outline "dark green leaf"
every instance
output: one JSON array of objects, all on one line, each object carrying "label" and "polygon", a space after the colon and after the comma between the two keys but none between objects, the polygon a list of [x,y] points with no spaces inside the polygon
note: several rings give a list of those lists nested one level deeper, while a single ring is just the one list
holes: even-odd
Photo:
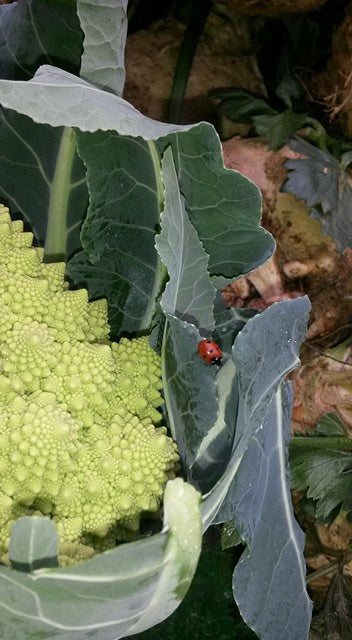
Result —
[{"label": "dark green leaf", "polygon": [[287,110],[279,114],[271,115],[259,115],[252,118],[255,129],[258,135],[262,135],[267,139],[270,149],[275,150],[281,148],[304,123],[308,114],[300,114],[294,113],[290,110]]},{"label": "dark green leaf", "polygon": [[331,437],[346,436],[346,429],[342,421],[336,414],[332,413],[328,413],[320,417],[317,423],[314,433],[318,434],[316,435]]},{"label": "dark green leaf", "polygon": [[223,524],[221,531],[221,546],[223,550],[236,546],[242,543],[243,541],[238,529],[234,520],[232,520]]},{"label": "dark green leaf", "polygon": [[208,257],[186,212],[184,200],[180,193],[171,148],[165,151],[162,163],[162,176],[165,189],[165,202],[162,223],[161,233],[156,236],[155,246],[169,274],[169,280],[166,286],[161,299],[161,306],[165,313],[194,324],[198,327],[199,331],[209,337],[215,325],[213,310],[215,290],[211,282],[208,270]]},{"label": "dark green leaf", "polygon": [[202,442],[215,423],[218,413],[218,406],[215,383],[216,369],[203,362],[198,356],[197,349],[200,338],[198,329],[193,325],[169,315],[167,325],[167,330],[164,338],[162,358],[163,376],[163,385],[169,423],[173,437],[176,439],[185,473],[189,480],[193,479],[192,467]]},{"label": "dark green leaf", "polygon": [[[47,248],[47,255],[67,257],[80,247],[79,230],[86,209],[87,199],[83,165],[75,153],[74,139],[68,140],[64,129],[35,124],[32,120],[17,113],[8,111],[2,114],[0,128],[0,144],[2,151],[0,162],[1,177],[0,182],[0,199],[11,207],[12,213],[18,213],[28,221],[38,240],[44,243],[47,233],[47,226],[51,227],[54,221],[54,228],[49,230],[50,237]],[[1,54],[0,77],[17,80],[30,78],[41,63],[55,64],[69,71],[78,73],[82,48],[83,37],[76,11],[76,2],[72,0],[21,0],[16,3],[0,7],[0,46]]]},{"label": "dark green leaf", "polygon": [[109,319],[114,336],[122,332],[130,333],[149,329],[155,309],[155,302],[161,286],[163,275],[154,244],[154,236],[160,220],[160,216],[155,169],[147,141],[120,136],[115,132],[98,132],[93,134],[78,133],[79,153],[87,168],[87,179],[90,195],[89,207],[81,235],[83,250],[75,255],[68,264],[69,274],[76,283],[86,283],[91,297],[106,297],[109,305]]},{"label": "dark green leaf", "polygon": [[38,569],[58,566],[58,535],[56,527],[53,521],[48,518],[33,516],[27,516],[17,520],[12,527],[9,550],[9,556],[12,568],[19,571],[32,572]]},{"label": "dark green leaf", "polygon": [[280,81],[275,91],[276,94],[283,102],[292,114],[294,107],[293,103],[301,99],[304,94],[304,91],[301,84],[296,77],[294,77],[288,70]]},{"label": "dark green leaf", "polygon": [[171,143],[179,180],[181,192],[185,199],[187,211],[209,258],[209,270],[212,275],[220,275],[231,278],[248,272],[261,264],[270,257],[274,249],[273,237],[260,226],[261,214],[261,197],[258,188],[240,173],[224,168],[221,145],[217,134],[211,125],[203,123],[194,127],[186,134],[168,136],[159,142],[162,151]]},{"label": "dark green leaf", "polygon": [[26,79],[32,76],[41,64],[53,64],[73,73],[78,73],[80,65],[80,58],[82,50],[83,36],[76,10],[76,0],[20,0],[12,4],[0,6],[0,77],[13,80]]},{"label": "dark green leaf", "polygon": [[327,518],[333,509],[343,504],[344,500],[348,498],[352,491],[352,455],[344,452],[324,448],[304,450],[294,447],[290,452],[292,487],[299,491],[307,491],[307,497],[317,501],[315,514],[317,518]]},{"label": "dark green leaf", "polygon": [[185,198],[187,210],[209,257],[209,269],[211,274],[234,278],[257,267],[271,255],[274,249],[273,237],[260,226],[261,212],[261,196],[258,188],[240,173],[224,168],[220,139],[211,125],[205,124],[184,127],[156,122],[144,116],[121,98],[101,90],[74,76],[54,67],[42,66],[33,79],[26,82],[14,82],[0,79],[0,101],[7,107],[30,116],[33,120],[54,126],[78,127],[81,131],[114,130],[123,135],[141,136],[149,140],[166,136],[160,143],[162,152],[171,143],[179,177],[181,192]]},{"label": "dark green leaf", "polygon": [[265,100],[257,97],[241,89],[229,88],[224,89],[218,88],[209,92],[209,95],[214,98],[221,101],[218,109],[220,113],[229,119],[235,122],[244,122],[249,123],[252,121],[252,117],[261,114],[269,114],[273,115],[277,112],[269,106]]},{"label": "dark green leaf", "polygon": [[301,139],[297,139],[290,142],[290,146],[294,151],[304,155],[306,159],[288,160],[285,164],[289,172],[288,179],[284,185],[283,190],[294,194],[297,198],[306,200],[311,210],[311,217],[319,219],[322,224],[324,233],[331,235],[334,239],[340,252],[346,248],[352,246],[352,211],[351,207],[352,189],[349,183],[349,175],[339,161],[329,153],[321,150]]},{"label": "dark green leaf", "polygon": [[165,329],[166,319],[164,314],[159,304],[156,307],[155,313],[152,319],[152,323],[151,328],[149,335],[149,341],[153,349],[160,355],[162,349],[163,337]]},{"label": "dark green leaf", "polygon": [[13,215],[17,213],[27,221],[37,240],[43,244],[48,234],[48,226],[55,225],[49,232],[47,255],[59,254],[69,256],[80,247],[79,231],[86,209],[88,196],[84,178],[85,173],[83,164],[77,154],[73,130],[36,124],[29,118],[12,111],[1,111],[0,128],[0,201],[9,206]]}]

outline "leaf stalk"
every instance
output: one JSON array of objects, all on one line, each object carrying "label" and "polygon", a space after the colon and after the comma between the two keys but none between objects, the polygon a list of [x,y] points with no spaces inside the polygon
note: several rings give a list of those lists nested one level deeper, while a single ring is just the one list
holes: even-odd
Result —
[{"label": "leaf stalk", "polygon": [[53,181],[50,189],[47,230],[45,244],[45,256],[50,256],[51,258],[62,259],[66,257],[67,226],[68,208],[68,204],[71,191],[71,179],[72,167],[75,155],[76,147],[76,142],[74,129],[70,127],[64,127],[59,147]]},{"label": "leaf stalk", "polygon": [[348,449],[352,449],[352,439],[345,437],[314,436],[310,437],[304,436],[296,436],[291,438],[290,443],[290,449],[301,448],[311,449],[316,448],[334,449],[341,450]]}]

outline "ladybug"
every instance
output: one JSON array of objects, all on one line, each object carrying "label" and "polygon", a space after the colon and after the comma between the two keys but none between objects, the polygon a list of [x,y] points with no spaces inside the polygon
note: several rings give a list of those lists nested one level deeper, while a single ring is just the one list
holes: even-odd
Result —
[{"label": "ladybug", "polygon": [[203,359],[206,363],[211,365],[215,364],[221,366],[222,362],[222,352],[220,348],[216,343],[208,339],[204,339],[199,342],[198,347],[198,351],[199,357]]}]

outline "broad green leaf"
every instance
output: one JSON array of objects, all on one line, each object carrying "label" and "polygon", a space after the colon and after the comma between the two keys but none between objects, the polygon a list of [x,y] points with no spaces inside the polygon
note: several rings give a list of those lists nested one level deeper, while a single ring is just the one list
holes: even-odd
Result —
[{"label": "broad green leaf", "polygon": [[352,490],[352,455],[345,452],[326,448],[309,449],[309,454],[305,448],[292,447],[290,451],[291,471],[291,479],[293,488],[300,491],[307,491],[307,497],[317,501],[315,514],[317,518],[327,518],[332,511],[350,497]]},{"label": "broad green leaf", "polygon": [[244,274],[257,267],[270,257],[274,249],[274,241],[271,235],[260,226],[261,212],[261,196],[258,188],[239,172],[224,168],[221,144],[215,129],[207,123],[201,123],[185,134],[168,136],[159,141],[159,147],[162,152],[171,144],[180,186],[180,190],[185,199],[187,212],[209,257],[209,270],[212,275],[220,275],[231,278]]},{"label": "broad green leaf", "polygon": [[68,264],[69,274],[76,283],[84,283],[88,288],[91,298],[106,296],[109,306],[109,319],[113,335],[149,329],[154,312],[156,299],[161,287],[164,275],[154,244],[155,231],[160,221],[160,214],[156,171],[149,145],[140,138],[123,137],[114,132],[97,132],[93,134],[77,133],[79,153],[87,168],[87,181],[90,199],[87,215],[82,229],[81,240],[83,251],[78,252]]},{"label": "broad green leaf", "polygon": [[9,206],[12,214],[19,213],[29,224],[37,240],[43,245],[47,238],[46,251],[47,255],[62,255],[67,257],[80,247],[79,233],[81,223],[87,206],[87,193],[84,175],[84,167],[76,152],[75,136],[71,128],[54,128],[34,123],[31,119],[11,111],[1,111],[0,126],[0,146],[2,151],[0,158],[0,201]]},{"label": "broad green leaf", "polygon": [[268,142],[269,148],[273,150],[276,150],[283,146],[305,122],[307,114],[303,113],[295,113],[290,110],[287,110],[279,114],[257,115],[252,118],[253,123],[257,134],[265,137]]},{"label": "broad green leaf", "polygon": [[234,595],[242,616],[249,626],[264,640],[300,640],[308,637],[312,606],[306,591],[304,548],[304,535],[294,518],[290,492],[287,448],[290,435],[290,422],[292,403],[292,395],[290,386],[286,383],[274,393],[261,428],[252,436],[231,490],[231,501],[235,521],[242,539],[247,543],[247,547],[236,567],[233,578]]},{"label": "broad green leaf", "polygon": [[270,256],[274,247],[273,237],[259,226],[261,213],[261,200],[258,188],[241,174],[224,168],[220,141],[212,125],[205,124],[183,127],[158,123],[144,116],[121,98],[101,90],[74,76],[54,67],[45,66],[40,68],[35,77],[27,82],[0,81],[0,100],[6,106],[27,114],[36,121],[56,126],[62,125],[78,127],[81,131],[114,130],[124,135],[141,136],[147,139],[159,138],[173,132],[178,134],[164,139],[160,144],[161,151],[171,143],[177,164],[181,190],[190,218],[209,257],[209,268],[212,274],[218,274],[231,278],[255,268]]},{"label": "broad green leaf", "polygon": [[[302,535],[294,521],[290,502],[285,448],[290,411],[286,399],[281,406],[280,386],[286,374],[298,364],[298,350],[305,333],[309,305],[306,297],[274,304],[269,309],[249,320],[236,339],[233,348],[233,358],[237,369],[239,397],[238,412],[232,416],[235,438],[231,458],[223,475],[213,489],[204,497],[202,507],[203,526],[205,530],[211,523],[220,523],[234,519],[241,535],[249,546],[239,566],[243,573],[235,592],[242,616],[263,640],[297,640],[306,637],[310,616],[310,605],[304,588]],[[282,577],[287,573],[296,577],[291,589],[289,583],[281,598]],[[265,546],[265,562],[261,561],[263,543]],[[273,491],[279,498],[272,499]],[[280,548],[283,553],[280,561]]]},{"label": "broad green leaf", "polygon": [[60,640],[115,640],[139,632],[161,621],[173,612],[185,595],[196,569],[201,547],[201,523],[199,509],[199,494],[179,478],[168,483],[165,492],[165,525],[161,533],[126,544],[96,556],[85,562],[71,568],[43,569],[26,574],[6,567],[0,568],[0,638],[5,630],[7,636],[27,640],[51,639]]},{"label": "broad green leaf", "polygon": [[48,518],[33,516],[27,516],[19,519],[15,522],[12,528],[9,549],[9,557],[12,568],[21,571],[31,572],[44,567],[54,567],[58,566],[58,535],[56,527],[53,521]]},{"label": "broad green leaf", "polygon": [[12,4],[0,6],[0,77],[15,80],[26,80],[34,74],[40,64],[54,64],[72,73],[79,73],[83,36],[77,15],[75,0],[20,0]]},{"label": "broad green leaf", "polygon": [[92,132],[99,130],[106,131],[110,130],[117,131],[122,135],[141,136],[149,140],[177,131],[187,131],[192,126],[171,125],[158,122],[142,114],[122,98],[107,91],[102,90],[80,78],[53,66],[42,65],[31,80],[23,81],[0,80],[0,102],[3,106],[28,116],[38,123],[48,124],[55,127],[64,126],[79,128],[81,131]]},{"label": "broad green leaf", "polygon": [[297,198],[306,200],[309,207],[311,216],[321,222],[324,233],[333,237],[340,252],[346,248],[352,246],[352,224],[351,207],[352,189],[348,172],[343,162],[339,162],[335,157],[328,152],[319,149],[302,139],[290,140],[290,147],[296,152],[302,154],[305,158],[286,161],[285,165],[288,170],[288,178],[282,189],[287,192],[293,193]]},{"label": "broad green leaf", "polygon": [[239,399],[238,410],[232,417],[228,415],[228,420],[232,420],[232,426],[235,436],[231,458],[222,477],[214,488],[206,497],[202,506],[204,527],[206,528],[215,520],[219,522],[229,521],[233,516],[231,500],[225,500],[248,446],[250,439],[262,426],[268,407],[284,376],[299,363],[298,356],[299,346],[304,336],[309,308],[307,297],[276,303],[260,314],[249,320],[234,342],[233,351],[233,359],[236,367]]},{"label": "broad green leaf", "polygon": [[77,12],[85,37],[80,76],[103,89],[110,90],[118,95],[122,95],[125,77],[124,62],[124,52],[127,29],[127,15],[126,15],[128,0],[89,0],[77,0]]},{"label": "broad green leaf", "polygon": [[215,294],[215,289],[211,283],[208,271],[208,257],[187,214],[183,197],[180,193],[171,148],[165,152],[162,164],[162,176],[165,189],[165,204],[162,216],[162,225],[161,232],[156,238],[156,248],[169,274],[169,280],[166,286],[161,299],[161,305],[165,313],[194,324],[198,327],[200,331],[210,337],[215,325],[213,310]]},{"label": "broad green leaf", "polygon": [[176,441],[186,477],[193,482],[192,465],[196,458],[201,442],[212,427],[217,418],[218,410],[215,381],[216,370],[202,361],[198,356],[197,349],[200,338],[199,330],[193,325],[172,316],[167,316],[166,330],[163,342],[162,363],[163,387],[169,425],[173,436]]}]

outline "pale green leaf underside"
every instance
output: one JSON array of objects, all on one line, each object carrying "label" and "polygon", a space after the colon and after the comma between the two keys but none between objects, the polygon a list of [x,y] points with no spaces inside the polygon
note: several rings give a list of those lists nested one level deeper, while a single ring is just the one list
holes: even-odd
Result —
[{"label": "pale green leaf underside", "polygon": [[28,81],[18,81],[0,80],[0,103],[6,108],[12,109],[30,117],[36,122],[58,126],[69,126],[78,128],[82,131],[114,130],[123,135],[141,136],[148,140],[155,139],[173,132],[188,130],[191,126],[172,125],[161,123],[143,115],[136,109],[122,98],[100,89],[79,78],[56,67],[43,65],[38,70],[32,79]]},{"label": "pale green leaf underside", "polygon": [[[234,342],[233,359],[237,371],[238,391],[238,413],[233,415],[235,438],[230,461],[220,480],[204,499],[202,506],[203,525],[205,529],[211,524],[235,520],[241,536],[248,544],[248,549],[242,559],[235,577],[235,592],[243,617],[263,640],[304,640],[309,626],[311,608],[305,589],[303,551],[303,535],[294,520],[289,493],[287,464],[285,447],[288,435],[290,408],[287,402],[282,405],[280,387],[285,375],[298,364],[298,350],[305,333],[309,304],[306,297],[274,304],[269,309],[249,320]],[[283,578],[285,574],[292,574],[292,584]]]},{"label": "pale green leaf underside", "polygon": [[58,534],[54,522],[48,518],[33,516],[27,516],[21,518],[14,523],[11,532],[9,551],[9,555],[12,568],[30,572],[45,566],[58,566]]},{"label": "pale green leaf underside", "polygon": [[194,477],[208,490],[215,484],[214,479],[218,480],[222,473],[227,461],[229,460],[234,436],[234,425],[236,417],[238,401],[238,397],[236,371],[235,367],[231,359],[226,359],[216,376],[216,391],[218,399],[219,408],[218,415],[216,420],[200,443],[193,465],[192,472]]},{"label": "pale green leaf underside", "polygon": [[161,305],[165,313],[194,324],[203,332],[210,336],[215,324],[213,313],[213,306],[215,295],[215,289],[212,285],[207,267],[209,259],[186,212],[184,199],[180,192],[171,148],[167,148],[162,163],[162,176],[165,189],[165,205],[162,217],[162,229],[155,242],[159,254],[169,273],[169,279],[161,299]]},{"label": "pale green leaf underside", "polygon": [[74,567],[42,570],[27,574],[4,567],[0,571],[0,637],[12,630],[12,637],[27,640],[51,639],[64,640],[116,640],[129,634],[137,633],[161,621],[173,612],[186,593],[197,565],[201,547],[201,524],[199,506],[200,495],[194,489],[179,478],[168,483],[165,492],[165,529],[159,534],[130,543],[121,545],[115,549],[101,554]]},{"label": "pale green leaf underside", "polygon": [[261,429],[252,437],[232,487],[231,498],[234,518],[242,538],[248,545],[235,569],[233,581],[234,594],[242,616],[249,626],[264,640],[301,640],[308,637],[312,607],[306,591],[304,551],[304,536],[294,517],[289,484],[287,447],[290,434],[291,396],[285,384],[273,397]]},{"label": "pale green leaf underside", "polygon": [[127,17],[126,13],[128,0],[77,0],[77,12],[84,35],[84,49],[81,61],[81,77],[106,90],[110,90],[117,95],[122,95],[125,77],[124,62],[124,52],[127,29]]},{"label": "pale green leaf underside", "polygon": [[232,417],[236,422],[236,427],[232,426],[235,436],[231,459],[224,474],[214,488],[206,497],[202,506],[203,521],[205,530],[216,518],[216,522],[225,522],[233,517],[231,500],[225,500],[248,446],[250,439],[262,425],[272,398],[284,376],[298,364],[298,349],[304,335],[309,307],[308,299],[304,298],[276,303],[260,314],[249,320],[234,342],[233,357],[237,372],[238,390],[238,413]]}]

